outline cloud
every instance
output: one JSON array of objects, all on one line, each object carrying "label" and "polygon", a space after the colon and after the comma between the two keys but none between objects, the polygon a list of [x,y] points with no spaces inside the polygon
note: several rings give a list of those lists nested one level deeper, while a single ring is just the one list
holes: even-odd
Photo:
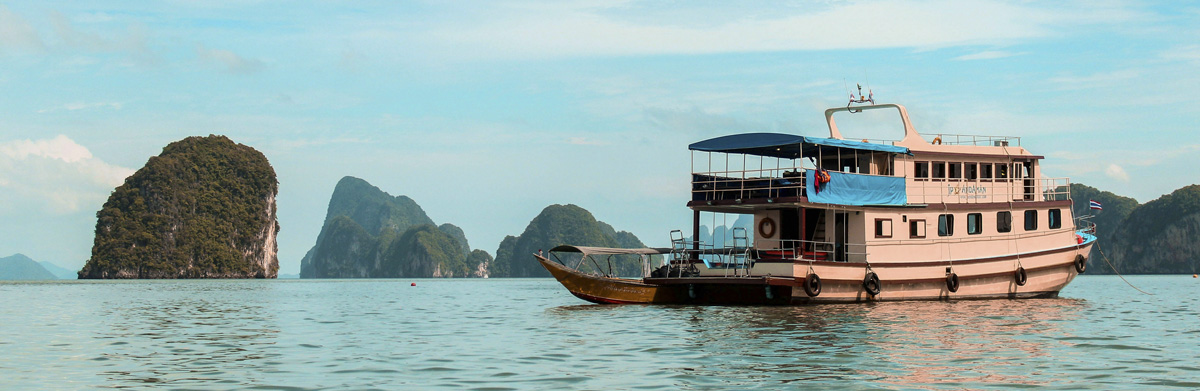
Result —
[{"label": "cloud", "polygon": [[[56,34],[66,45],[94,52],[106,52],[125,53],[138,60],[149,62],[154,60],[154,55],[148,44],[146,35],[142,29],[136,26],[130,27],[126,33],[107,38],[97,34],[83,32],[77,29],[66,16],[58,12],[52,12],[50,16],[51,24]],[[84,20],[97,20],[93,15],[86,15]],[[107,22],[108,20],[98,20],[98,22]]]},{"label": "cloud", "polygon": [[1110,164],[1105,170],[1105,175],[1111,178],[1119,180],[1125,182],[1129,182],[1130,178],[1127,172],[1120,166],[1116,164]]},{"label": "cloud", "polygon": [[1186,45],[1182,46],[1176,46],[1160,53],[1160,57],[1167,60],[1199,61],[1200,61],[1200,45]]},{"label": "cloud", "polygon": [[243,57],[229,50],[216,49],[208,48],[201,44],[197,44],[195,51],[200,60],[222,66],[226,72],[237,74],[249,74],[259,72],[264,66],[261,60]]},{"label": "cloud", "polygon": [[0,5],[0,51],[7,49],[26,49],[39,50],[44,49],[44,44],[34,28],[24,19],[7,8],[6,6]]},{"label": "cloud", "polygon": [[54,214],[67,214],[80,211],[82,207],[98,208],[113,188],[121,184],[135,170],[109,164],[94,157],[86,147],[78,144],[65,135],[60,135],[51,139],[23,140],[0,142],[0,214],[15,210],[41,210]]},{"label": "cloud", "polygon": [[735,7],[690,7],[682,17],[672,15],[679,9],[656,9],[651,5],[611,3],[535,7],[508,4],[475,10],[475,14],[427,33],[425,39],[440,48],[471,57],[487,56],[513,58],[683,53],[688,54],[882,48],[928,48],[1016,42],[1056,34],[1080,25],[1113,23],[1138,17],[1120,8],[1062,9],[1031,4],[983,0],[937,1],[882,0],[839,3],[801,7],[745,10]]},{"label": "cloud", "polygon": [[1023,52],[1017,53],[1005,51],[984,51],[982,52],[956,57],[953,59],[960,61],[983,60],[987,60],[1011,57],[1027,54]]},{"label": "cloud", "polygon": [[609,145],[608,143],[596,140],[589,139],[584,137],[571,137],[566,140],[566,142],[571,145],[597,146]]},{"label": "cloud", "polygon": [[75,102],[36,111],[39,113],[52,113],[60,110],[73,111],[93,109],[109,109],[118,110],[122,109],[123,104],[119,102]]},{"label": "cloud", "polygon": [[1077,76],[1062,76],[1050,78],[1051,82],[1062,84],[1078,85],[1081,88],[1090,86],[1094,87],[1098,85],[1137,78],[1141,75],[1140,71],[1129,69],[1106,72],[1100,72],[1089,75]]}]

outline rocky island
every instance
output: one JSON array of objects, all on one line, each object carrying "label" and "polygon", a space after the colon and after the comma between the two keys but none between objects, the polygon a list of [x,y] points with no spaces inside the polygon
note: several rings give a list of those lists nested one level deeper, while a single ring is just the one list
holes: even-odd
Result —
[{"label": "rocky island", "polygon": [[338,182],[331,197],[325,222],[314,246],[301,261],[301,278],[375,278],[488,277],[492,257],[483,250],[471,250],[462,228],[448,223],[436,225],[416,202],[406,196],[392,196],[362,179],[346,176]]},{"label": "rocky island", "polygon": [[[627,248],[642,248],[646,246],[633,234],[625,231],[617,231],[610,225],[596,219],[588,210],[572,204],[564,205],[555,204],[547,207],[529,223],[524,232],[519,236],[508,236],[504,238],[496,252],[495,264],[492,271],[494,277],[550,277],[549,272],[534,260],[533,254],[540,250],[547,251],[555,246],[566,244],[581,246]],[[614,258],[617,276],[642,276],[641,263],[637,257],[621,256]]]},{"label": "rocky island", "polygon": [[211,135],[207,137],[190,137],[171,143],[115,189],[98,213],[92,255],[78,275],[82,279],[255,278],[276,278],[278,269],[276,236],[280,228],[276,218],[276,197],[278,185],[274,169],[263,154],[251,147],[236,143],[224,136]]}]

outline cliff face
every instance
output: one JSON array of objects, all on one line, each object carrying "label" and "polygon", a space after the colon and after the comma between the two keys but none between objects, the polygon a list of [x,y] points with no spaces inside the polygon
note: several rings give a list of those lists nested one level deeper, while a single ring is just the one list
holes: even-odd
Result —
[{"label": "cliff face", "polygon": [[392,196],[358,178],[344,177],[337,185],[332,196],[325,223],[315,245],[301,261],[301,278],[322,278],[487,277],[487,268],[491,258],[483,251],[482,257],[471,252],[462,228],[447,223],[437,227],[416,202],[405,196]]},{"label": "cliff face", "polygon": [[116,189],[98,213],[92,257],[78,274],[79,278],[276,278],[278,269],[276,236],[280,228],[276,219],[276,196],[278,188],[275,172],[264,155],[250,147],[235,143],[225,136],[191,137],[170,144]]},{"label": "cliff face", "polygon": [[[1177,190],[1170,194],[1134,208],[1109,237],[1109,241],[1100,243],[1102,249],[1119,272],[1130,274],[1174,274],[1178,273],[1193,274],[1200,270],[1200,201],[1200,185],[1192,185]],[[1112,272],[1106,264],[1100,271]],[[1101,262],[1092,263],[1098,266]]]},{"label": "cliff face", "polygon": [[[496,277],[550,277],[549,273],[531,257],[540,250],[547,251],[555,246],[566,244],[584,246],[630,248],[644,247],[643,243],[633,234],[623,231],[617,231],[607,224],[595,219],[591,213],[584,209],[575,205],[550,205],[530,222],[523,233],[517,237],[509,236],[504,239],[497,250],[491,274]],[[614,257],[616,274],[622,276],[641,276],[641,263],[637,257]]]}]

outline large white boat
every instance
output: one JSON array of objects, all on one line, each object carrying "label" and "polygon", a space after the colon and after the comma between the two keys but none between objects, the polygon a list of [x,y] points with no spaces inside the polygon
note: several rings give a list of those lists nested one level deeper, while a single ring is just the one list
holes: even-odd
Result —
[{"label": "large white boat", "polygon": [[[693,143],[692,198],[686,205],[694,212],[690,238],[674,230],[671,249],[617,249],[564,245],[534,256],[575,296],[597,303],[794,304],[830,302],[1053,297],[1086,268],[1089,251],[1096,238],[1090,221],[1073,219],[1069,180],[1043,177],[1040,163],[1043,158],[1022,148],[1019,137],[940,135],[927,140],[914,129],[904,106],[861,101],[824,111],[830,137],[824,138],[775,133],[734,134]],[[905,132],[899,141],[846,140],[839,130],[833,115],[883,109],[897,111]],[[702,213],[753,215],[752,229],[733,228],[731,238],[716,246],[691,239],[701,237]],[[633,256],[642,259],[644,275],[637,279],[613,276],[612,258]]]}]

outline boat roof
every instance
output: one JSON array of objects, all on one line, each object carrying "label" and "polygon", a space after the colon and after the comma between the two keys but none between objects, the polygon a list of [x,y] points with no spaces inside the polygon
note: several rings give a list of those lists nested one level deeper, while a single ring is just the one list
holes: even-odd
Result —
[{"label": "boat roof", "polygon": [[779,133],[742,133],[714,138],[694,143],[689,145],[689,150],[712,152],[735,153],[791,159],[807,156],[814,157],[821,153],[834,154],[839,149],[846,149],[903,154],[911,154],[909,148],[897,146],[830,138],[811,137]]},{"label": "boat roof", "polygon": [[595,247],[565,245],[561,245],[548,250],[551,252],[557,252],[580,253],[590,255],[625,255],[629,254],[636,255],[657,255],[670,253],[671,250],[667,248],[617,248]]}]

